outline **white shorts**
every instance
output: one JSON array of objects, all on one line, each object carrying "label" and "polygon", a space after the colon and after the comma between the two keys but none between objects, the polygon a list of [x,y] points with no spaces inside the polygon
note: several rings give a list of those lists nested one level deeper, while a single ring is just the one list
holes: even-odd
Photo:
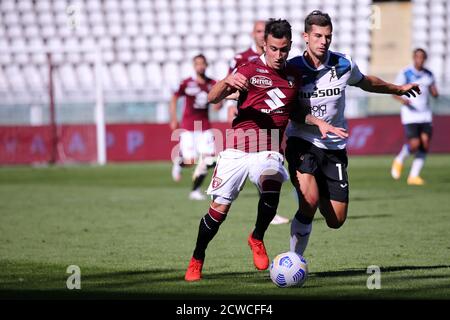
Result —
[{"label": "white shorts", "polygon": [[207,130],[203,131],[186,131],[180,134],[180,147],[181,155],[183,159],[197,159],[201,155],[208,155],[215,156],[215,146],[214,137],[211,130]]},{"label": "white shorts", "polygon": [[284,158],[279,152],[271,151],[265,151],[254,153],[248,153],[234,149],[227,149],[219,153],[216,166],[213,174],[212,179],[207,191],[207,194],[212,196],[212,198],[218,197],[225,198],[231,201],[235,200],[238,196],[243,187],[248,176],[251,182],[255,184],[261,193],[261,187],[259,184],[259,178],[263,172],[271,174],[281,174],[283,178],[283,182],[288,179],[288,173],[283,164]]}]

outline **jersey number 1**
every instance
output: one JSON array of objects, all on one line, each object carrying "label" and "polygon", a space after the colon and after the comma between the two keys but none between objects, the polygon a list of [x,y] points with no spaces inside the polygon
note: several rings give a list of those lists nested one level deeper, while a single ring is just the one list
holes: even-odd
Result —
[{"label": "jersey number 1", "polygon": [[286,97],[282,91],[278,88],[276,88],[267,92],[270,98],[265,100],[266,104],[273,110],[281,107],[285,105],[281,100],[282,98],[286,98]]}]

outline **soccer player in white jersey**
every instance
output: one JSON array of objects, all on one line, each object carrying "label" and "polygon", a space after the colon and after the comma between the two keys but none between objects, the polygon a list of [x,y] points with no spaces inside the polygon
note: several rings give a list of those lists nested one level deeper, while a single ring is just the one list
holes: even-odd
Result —
[{"label": "soccer player in white jersey", "polygon": [[400,152],[393,161],[391,172],[392,177],[397,180],[401,177],[404,161],[411,153],[415,155],[407,181],[408,185],[422,185],[426,182],[420,177],[420,173],[424,165],[425,159],[428,152],[432,134],[432,113],[429,101],[429,96],[438,97],[438,92],[432,72],[425,68],[424,65],[428,55],[424,49],[419,48],[414,50],[413,55],[413,65],[402,70],[397,77],[396,83],[401,85],[412,81],[418,83],[422,94],[414,98],[407,98],[396,96],[393,97],[402,103],[401,112],[401,120],[405,130],[407,141],[403,146]]},{"label": "soccer player in white jersey", "polygon": [[[298,123],[291,121],[287,128],[287,141],[286,156],[289,166],[290,178],[297,192],[299,202],[299,206],[291,225],[290,250],[303,255],[312,229],[312,221],[318,207],[328,226],[336,229],[342,226],[347,217],[349,186],[347,171],[346,138],[341,138],[333,134],[327,134],[327,138],[321,140],[321,135],[317,128],[304,123]],[[295,65],[302,76],[302,85],[299,92],[300,104],[310,106],[312,115],[327,122],[336,127],[347,128],[347,122],[344,117],[345,101],[345,90],[348,85],[356,86],[366,91],[380,93],[413,96],[420,93],[419,85],[415,84],[406,84],[401,86],[386,82],[374,76],[363,75],[353,60],[347,55],[328,50],[332,39],[332,22],[328,14],[315,10],[306,17],[303,37],[306,43],[306,51],[301,55],[290,60],[288,64]]]}]

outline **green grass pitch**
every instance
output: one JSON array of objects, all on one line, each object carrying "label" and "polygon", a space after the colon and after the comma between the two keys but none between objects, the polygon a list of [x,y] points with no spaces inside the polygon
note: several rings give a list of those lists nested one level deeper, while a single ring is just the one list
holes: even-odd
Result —
[{"label": "green grass pitch", "polygon": [[[450,155],[431,155],[422,173],[428,184],[422,187],[407,186],[405,177],[400,181],[393,181],[389,173],[392,157],[351,157],[349,166],[350,190],[350,207],[347,221],[340,230],[329,229],[320,214],[316,215],[309,246],[305,255],[309,264],[309,278],[302,288],[278,289],[270,280],[268,271],[261,272],[254,269],[246,239],[254,224],[256,213],[257,195],[255,187],[248,182],[218,234],[208,248],[202,282],[186,283],[183,277],[194,246],[200,217],[206,213],[208,201],[193,202],[188,200],[191,170],[185,170],[181,184],[172,183],[169,163],[124,164],[101,167],[82,166],[37,168],[25,167],[0,167],[0,298],[97,298],[183,298],[253,297],[283,299],[341,298],[382,299],[401,298],[450,299]],[[269,226],[265,240],[270,258],[289,248],[289,225]],[[296,202],[291,184],[287,182],[283,187],[278,213],[292,218],[296,209]],[[78,265],[81,270],[81,290],[67,290],[66,285],[68,265]],[[376,265],[381,268],[381,290],[367,289],[367,266]]]}]

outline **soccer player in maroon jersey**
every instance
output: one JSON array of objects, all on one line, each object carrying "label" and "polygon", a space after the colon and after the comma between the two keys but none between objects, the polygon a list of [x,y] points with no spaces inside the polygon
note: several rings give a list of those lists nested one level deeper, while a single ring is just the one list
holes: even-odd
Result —
[{"label": "soccer player in maroon jersey", "polygon": [[[205,196],[200,191],[200,187],[206,176],[208,168],[213,168],[215,161],[215,146],[208,115],[210,103],[208,103],[207,95],[216,81],[207,77],[205,73],[208,65],[205,56],[200,54],[193,58],[193,63],[196,74],[195,78],[191,77],[184,80],[174,94],[170,104],[170,127],[173,131],[179,128],[186,130],[180,136],[180,150],[181,156],[173,160],[172,176],[175,181],[181,180],[181,168],[187,166],[193,165],[197,160],[198,162],[193,175],[193,185],[189,198],[193,200],[204,200]],[[177,102],[180,97],[185,97],[184,109],[181,124],[178,123],[176,111]],[[218,110],[222,104],[215,104],[214,109]]]},{"label": "soccer player in maroon jersey", "polygon": [[301,81],[298,71],[285,65],[291,45],[291,25],[285,20],[276,20],[270,19],[265,26],[265,54],[260,57],[237,68],[235,72],[217,83],[208,94],[208,101],[216,103],[239,90],[238,114],[227,137],[227,149],[220,152],[208,192],[213,198],[208,212],[200,221],[196,246],[185,275],[186,282],[200,280],[207,246],[218,231],[221,224],[225,219],[232,203],[238,196],[247,178],[256,185],[260,196],[255,227],[248,237],[248,243],[252,251],[254,265],[259,270],[268,269],[269,261],[263,241],[264,235],[277,210],[282,183],[287,180],[288,174],[283,165],[283,157],[279,151],[284,131],[290,117],[318,125],[325,137],[327,132],[332,132],[340,136],[347,136],[345,130],[333,127],[309,114],[309,110],[298,110],[298,87]]},{"label": "soccer player in maroon jersey", "polygon": [[[235,55],[230,65],[229,74],[233,73],[233,70],[242,65],[251,61],[258,59],[264,52],[264,42],[265,26],[266,22],[263,20],[256,20],[254,24],[252,35],[254,42],[251,47],[244,51]],[[224,104],[228,111],[228,120],[231,124],[237,113],[237,105],[235,100],[227,100]],[[289,223],[289,219],[278,214],[276,214],[272,220],[270,224],[284,224]]]}]

